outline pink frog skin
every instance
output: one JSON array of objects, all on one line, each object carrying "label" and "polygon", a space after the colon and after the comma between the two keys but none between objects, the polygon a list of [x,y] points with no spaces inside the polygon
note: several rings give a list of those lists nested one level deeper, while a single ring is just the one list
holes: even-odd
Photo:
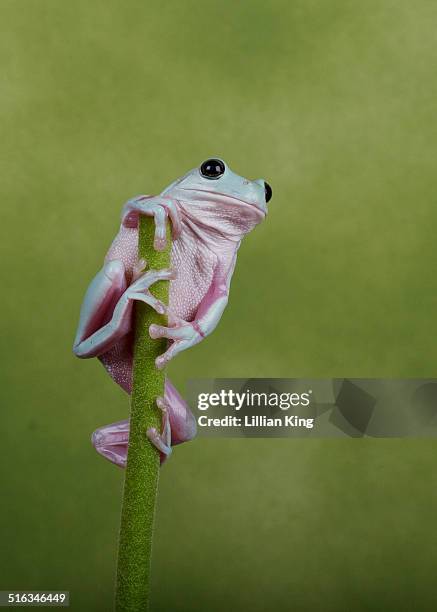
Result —
[{"label": "pink frog skin", "polygon": [[[150,325],[149,332],[152,338],[167,338],[169,342],[166,352],[157,358],[156,367],[160,369],[182,351],[199,343],[215,329],[226,307],[237,254],[242,238],[264,219],[272,192],[270,186],[262,179],[251,181],[237,175],[219,158],[209,159],[174,182],[158,196],[137,196],[123,206],[120,229],[106,256],[103,267],[92,281],[83,300],[73,351],[80,358],[98,357],[112,378],[129,394],[132,386],[133,324],[133,304],[135,300],[144,302],[161,314],[168,313],[168,326]],[[171,454],[171,446],[192,439],[196,433],[196,422],[188,406],[167,378],[164,395],[156,400],[163,415],[161,433],[154,428],[147,430],[147,436],[160,452],[162,461]],[[171,269],[146,270],[146,262],[138,259],[138,215],[146,215],[154,218],[155,227],[154,248],[161,251],[166,245],[166,221],[170,219],[172,231]],[[120,467],[126,466],[129,421],[125,420],[99,428],[93,433],[92,442],[98,452]],[[151,295],[150,288],[157,280],[170,280],[169,303],[168,307]]]}]

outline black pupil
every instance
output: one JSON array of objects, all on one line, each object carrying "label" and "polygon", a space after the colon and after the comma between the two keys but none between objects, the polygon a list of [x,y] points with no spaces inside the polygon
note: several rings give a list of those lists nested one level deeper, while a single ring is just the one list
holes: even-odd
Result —
[{"label": "black pupil", "polygon": [[209,159],[202,164],[200,170],[201,170],[201,174],[207,178],[216,179],[223,175],[225,170],[225,167],[222,161],[217,159]]}]

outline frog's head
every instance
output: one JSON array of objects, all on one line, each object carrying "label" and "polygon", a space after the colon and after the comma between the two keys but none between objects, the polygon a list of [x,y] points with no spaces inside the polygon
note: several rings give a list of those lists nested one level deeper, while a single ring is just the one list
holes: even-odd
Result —
[{"label": "frog's head", "polygon": [[216,230],[223,236],[236,240],[249,231],[263,219],[267,212],[267,202],[271,199],[272,189],[265,180],[259,179],[252,181],[235,174],[221,158],[210,158],[202,163],[199,167],[192,170],[166,188],[161,195],[167,197],[173,198],[178,201],[183,211],[193,222]]},{"label": "frog's head", "polygon": [[264,217],[267,212],[267,202],[272,198],[272,190],[268,183],[262,179],[251,181],[234,173],[221,158],[210,158],[202,163],[199,167],[192,170],[166,188],[162,194],[168,197],[176,197],[176,193],[184,199],[193,200],[199,199],[228,204],[233,200],[236,207],[240,203],[256,207]]}]

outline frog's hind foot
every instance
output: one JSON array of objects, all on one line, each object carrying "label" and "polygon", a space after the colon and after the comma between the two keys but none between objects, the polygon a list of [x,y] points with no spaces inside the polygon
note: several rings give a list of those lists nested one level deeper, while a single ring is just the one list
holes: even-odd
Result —
[{"label": "frog's hind foot", "polygon": [[163,463],[170,455],[172,451],[171,444],[171,429],[169,415],[170,408],[165,398],[163,397],[157,397],[156,403],[162,414],[162,433],[159,433],[156,428],[149,428],[147,431],[147,436],[150,441],[161,453],[161,463]]},{"label": "frog's hind foot", "polygon": [[92,443],[98,453],[113,463],[125,469],[127,458],[127,451],[129,436],[129,420],[125,420],[110,424],[97,429],[92,435]]}]

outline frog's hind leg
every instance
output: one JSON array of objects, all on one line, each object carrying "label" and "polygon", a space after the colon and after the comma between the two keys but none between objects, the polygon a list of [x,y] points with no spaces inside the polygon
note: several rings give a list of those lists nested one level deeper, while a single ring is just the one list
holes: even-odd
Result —
[{"label": "frog's hind leg", "polygon": [[[160,451],[162,464],[171,453],[171,446],[190,440],[196,435],[196,422],[188,406],[168,379],[165,385],[165,393],[164,397],[157,398],[157,405],[162,411],[162,431],[158,432],[156,428],[149,428],[145,433],[150,441]],[[92,442],[98,453],[122,468],[126,466],[129,435],[129,420],[123,420],[97,429],[92,436]]]},{"label": "frog's hind leg", "polygon": [[100,355],[111,348],[126,332],[129,324],[129,318],[132,305],[128,300],[119,306],[117,311],[119,323],[116,327],[111,320],[116,306],[127,287],[124,263],[120,260],[107,261],[92,281],[86,292],[81,309],[79,322],[73,347],[74,354],[81,358],[88,358]]}]

